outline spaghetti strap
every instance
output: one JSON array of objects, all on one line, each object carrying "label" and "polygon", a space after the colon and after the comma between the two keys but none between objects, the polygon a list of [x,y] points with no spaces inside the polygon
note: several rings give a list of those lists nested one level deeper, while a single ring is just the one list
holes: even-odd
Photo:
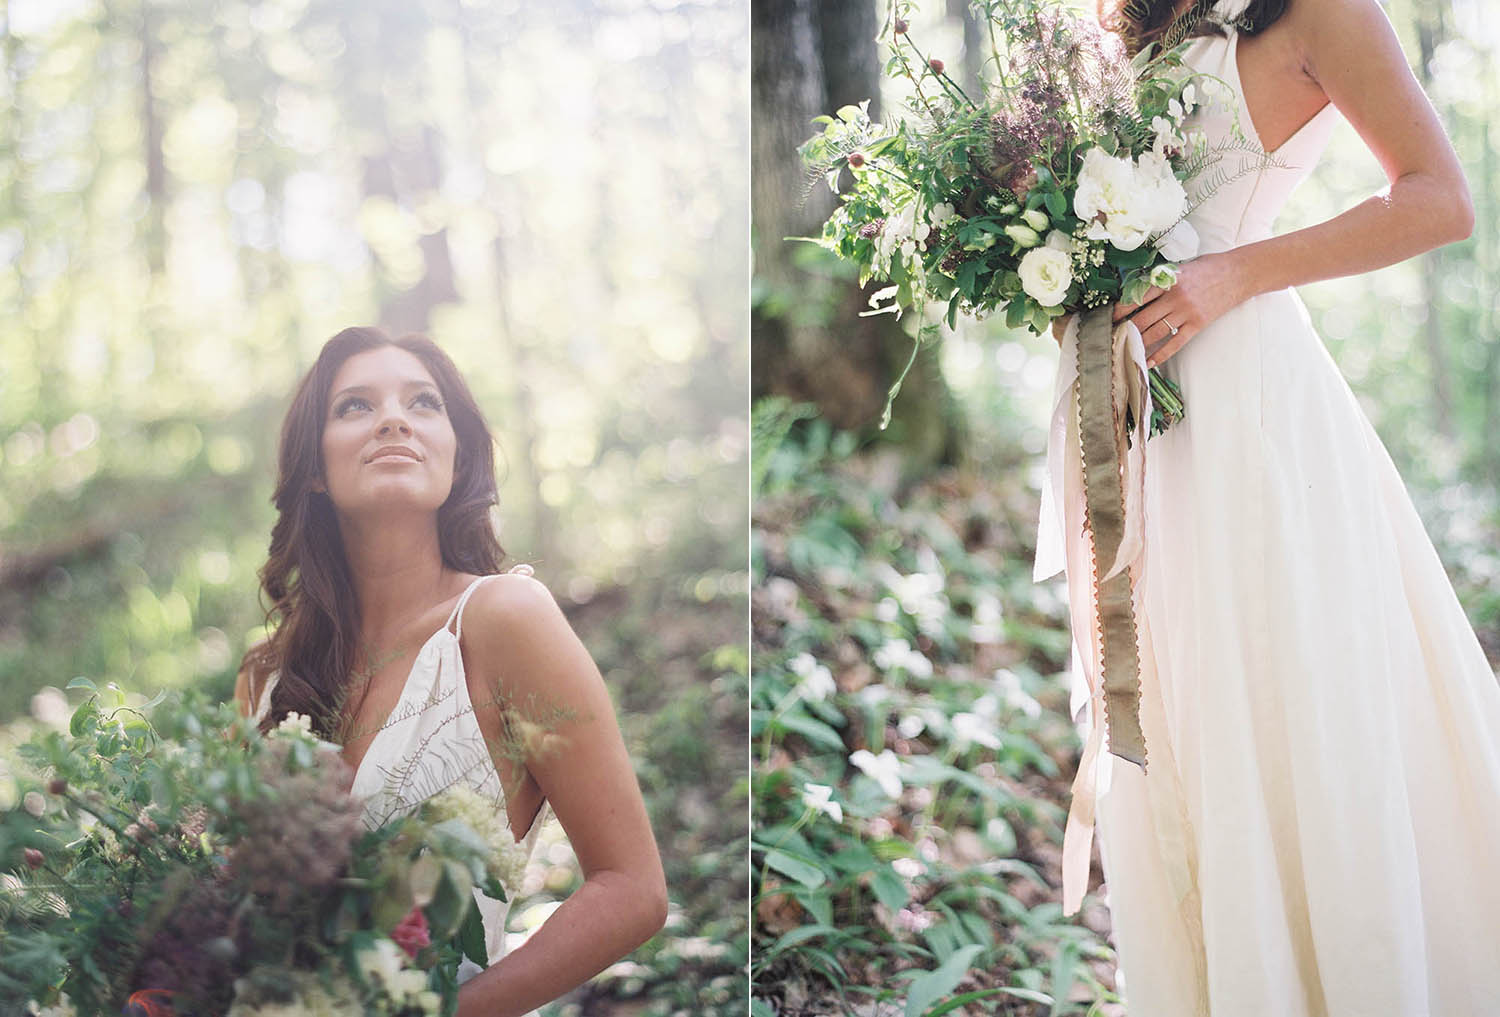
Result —
[{"label": "spaghetti strap", "polygon": [[482,583],[495,574],[479,576],[465,589],[446,622],[444,628],[452,630],[455,638],[461,638],[462,612],[474,590]]},{"label": "spaghetti strap", "polygon": [[464,591],[444,626],[445,629],[452,629],[455,638],[461,638],[462,612],[474,590],[482,583],[496,575],[518,575],[529,576],[533,575],[533,568],[529,565],[522,563],[514,566],[504,573],[496,573],[477,577]]}]

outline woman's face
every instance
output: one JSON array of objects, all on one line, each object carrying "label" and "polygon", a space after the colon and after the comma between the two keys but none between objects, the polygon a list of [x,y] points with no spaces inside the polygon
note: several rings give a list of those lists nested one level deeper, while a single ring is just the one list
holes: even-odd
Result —
[{"label": "woman's face", "polygon": [[331,386],[321,443],[324,488],[341,516],[394,509],[437,511],[452,488],[457,440],[438,387],[420,358],[396,346],[384,346],[350,356],[340,367]]}]

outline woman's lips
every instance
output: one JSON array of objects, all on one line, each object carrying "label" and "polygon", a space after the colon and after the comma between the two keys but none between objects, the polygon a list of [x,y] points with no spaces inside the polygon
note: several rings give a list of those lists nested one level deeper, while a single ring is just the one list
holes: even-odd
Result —
[{"label": "woman's lips", "polygon": [[386,446],[376,451],[366,462],[371,463],[386,460],[403,460],[420,461],[421,457],[413,450],[403,446]]}]

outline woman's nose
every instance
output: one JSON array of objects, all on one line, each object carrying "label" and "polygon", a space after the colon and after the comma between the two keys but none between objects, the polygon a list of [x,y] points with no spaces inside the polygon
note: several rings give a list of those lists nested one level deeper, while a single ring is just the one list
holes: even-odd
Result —
[{"label": "woman's nose", "polygon": [[381,423],[378,430],[378,435],[385,436],[394,433],[404,435],[411,435],[411,428],[404,418],[397,416],[388,416]]}]

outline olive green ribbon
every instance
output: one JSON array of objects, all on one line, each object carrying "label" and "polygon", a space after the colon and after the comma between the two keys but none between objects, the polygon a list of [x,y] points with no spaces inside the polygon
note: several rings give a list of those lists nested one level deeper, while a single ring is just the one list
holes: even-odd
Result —
[{"label": "olive green ribbon", "polygon": [[[1116,382],[1125,376],[1124,366],[1115,361],[1124,354],[1115,344],[1111,305],[1084,313],[1078,330],[1078,407],[1087,525],[1091,538],[1093,558],[1092,583],[1102,655],[1102,682],[1110,753],[1146,768],[1146,748],[1140,720],[1140,660],[1132,598],[1132,579],[1129,568],[1118,568],[1109,576],[1125,536],[1125,495],[1121,470],[1127,453],[1126,416],[1132,393]],[[1145,406],[1130,406],[1138,422]]]}]

